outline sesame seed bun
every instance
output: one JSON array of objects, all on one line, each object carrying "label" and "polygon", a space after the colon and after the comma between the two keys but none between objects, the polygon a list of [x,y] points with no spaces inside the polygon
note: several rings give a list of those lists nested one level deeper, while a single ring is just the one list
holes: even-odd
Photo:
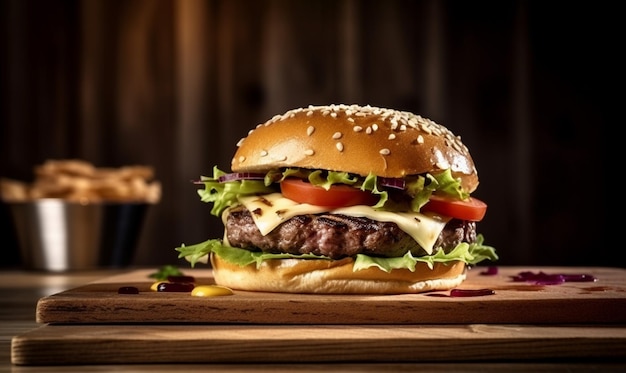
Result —
[{"label": "sesame seed bun", "polygon": [[256,263],[241,267],[222,260],[218,255],[211,255],[211,262],[216,283],[235,289],[250,291],[333,294],[389,294],[420,293],[428,291],[449,290],[461,284],[466,279],[466,265],[462,261],[445,264],[435,263],[431,270],[425,263],[418,263],[414,272],[404,269],[397,269],[387,273],[374,267],[354,272],[352,268],[354,260],[350,258],[339,260],[304,260],[294,259],[266,260],[257,268]]},{"label": "sesame seed bun", "polygon": [[377,176],[395,178],[426,173],[438,173],[449,168],[455,178],[459,178],[464,189],[470,193],[478,187],[478,174],[468,150],[461,140],[445,127],[413,113],[369,106],[347,105],[330,105],[295,109],[274,117],[250,132],[246,138],[242,139],[232,160],[231,169],[235,172],[253,172],[285,167],[296,167],[347,172],[365,176],[371,173]]}]

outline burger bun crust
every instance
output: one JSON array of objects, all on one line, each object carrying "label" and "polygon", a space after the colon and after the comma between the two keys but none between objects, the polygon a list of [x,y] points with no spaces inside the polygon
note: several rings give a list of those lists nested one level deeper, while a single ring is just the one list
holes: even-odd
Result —
[{"label": "burger bun crust", "polygon": [[399,294],[449,290],[461,284],[466,279],[466,265],[462,262],[454,262],[446,264],[435,263],[432,269],[425,263],[417,263],[414,273],[407,269],[396,269],[386,272],[374,267],[353,272],[353,258],[346,258],[341,260],[291,259],[282,259],[266,260],[257,267],[254,263],[243,267],[227,262],[215,254],[211,254],[211,263],[216,284],[238,290],[268,292],[334,294]]}]

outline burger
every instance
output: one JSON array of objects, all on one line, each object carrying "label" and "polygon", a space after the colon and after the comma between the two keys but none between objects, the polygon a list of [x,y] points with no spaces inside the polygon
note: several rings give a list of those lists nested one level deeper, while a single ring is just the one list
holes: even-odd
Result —
[{"label": "burger", "polygon": [[214,167],[212,176],[203,176],[195,182],[204,187],[197,190],[202,201],[212,205],[211,213],[222,219],[225,235],[198,244],[178,246],[179,258],[186,258],[194,266],[198,263],[210,264],[217,284],[240,290],[293,293],[392,294],[454,289],[464,281],[468,270],[482,260],[498,260],[494,248],[483,244],[483,236],[477,233],[476,225],[485,215],[488,205],[471,195],[479,184],[477,171],[466,145],[447,128],[421,116],[408,112],[370,106],[348,105],[328,105],[293,109],[260,124],[238,143],[229,173]]}]

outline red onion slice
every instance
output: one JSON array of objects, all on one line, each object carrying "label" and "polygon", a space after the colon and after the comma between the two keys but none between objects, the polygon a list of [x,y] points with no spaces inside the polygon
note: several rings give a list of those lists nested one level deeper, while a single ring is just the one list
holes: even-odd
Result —
[{"label": "red onion slice", "polygon": [[391,178],[380,177],[378,180],[381,186],[393,188],[401,190],[404,190],[406,186],[405,181],[404,179],[398,178]]},{"label": "red onion slice", "polygon": [[220,183],[232,181],[247,180],[262,180],[265,178],[265,174],[259,173],[255,173],[243,172],[241,173],[232,173],[223,175],[218,178],[218,180]]}]

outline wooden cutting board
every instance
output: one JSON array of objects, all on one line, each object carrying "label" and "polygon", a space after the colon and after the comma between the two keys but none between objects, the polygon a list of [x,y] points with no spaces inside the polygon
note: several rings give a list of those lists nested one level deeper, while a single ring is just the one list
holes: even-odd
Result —
[{"label": "wooden cutting board", "polygon": [[[235,295],[209,298],[196,298],[187,293],[157,293],[150,290],[149,270],[134,271],[43,298],[37,304],[37,321],[49,324],[12,338],[10,359],[17,365],[172,363],[268,363],[417,362],[534,361],[542,360],[574,361],[578,359],[623,360],[626,356],[626,270],[613,268],[512,268],[500,268],[498,276],[483,276],[472,270],[462,289],[494,289],[495,295],[470,298],[451,298],[448,292],[406,295],[366,296],[279,294],[235,291]],[[522,271],[553,273],[586,273],[597,277],[597,282],[541,286],[511,281],[511,277]],[[187,273],[197,278],[200,283],[212,283],[211,270],[194,270]],[[121,295],[116,291],[122,286],[137,286],[142,292],[134,295]]]},{"label": "wooden cutting board", "polygon": [[[357,362],[361,363],[402,362],[497,362],[566,361],[570,363],[581,359],[608,362],[626,358],[626,327],[588,326],[489,325],[485,324],[455,325],[229,325],[199,324],[195,325],[149,324],[99,325],[47,325],[13,338],[11,353],[13,364],[25,365],[200,363],[231,363],[244,364],[267,363],[334,363]],[[330,370],[342,370],[340,364]]]},{"label": "wooden cutting board", "polygon": [[[234,290],[234,295],[204,298],[194,297],[187,293],[169,293],[150,291],[153,280],[148,277],[152,270],[139,270],[105,279],[40,299],[37,305],[36,318],[38,322],[72,324],[125,323],[256,324],[349,325],[366,324],[370,325],[383,324],[405,325],[416,324],[498,324],[626,323],[626,270],[617,268],[501,267],[495,276],[482,275],[478,268],[469,271],[467,280],[458,288],[463,289],[492,289],[496,294],[477,297],[449,297],[449,292],[394,295],[330,295],[259,293]],[[569,282],[558,285],[539,285],[512,281],[512,277],[523,271],[542,272],[550,274],[589,274],[597,278],[596,282]],[[195,277],[198,284],[214,284],[210,270],[186,270],[186,274]],[[140,289],[140,294],[117,294],[121,286],[134,286]]]}]

